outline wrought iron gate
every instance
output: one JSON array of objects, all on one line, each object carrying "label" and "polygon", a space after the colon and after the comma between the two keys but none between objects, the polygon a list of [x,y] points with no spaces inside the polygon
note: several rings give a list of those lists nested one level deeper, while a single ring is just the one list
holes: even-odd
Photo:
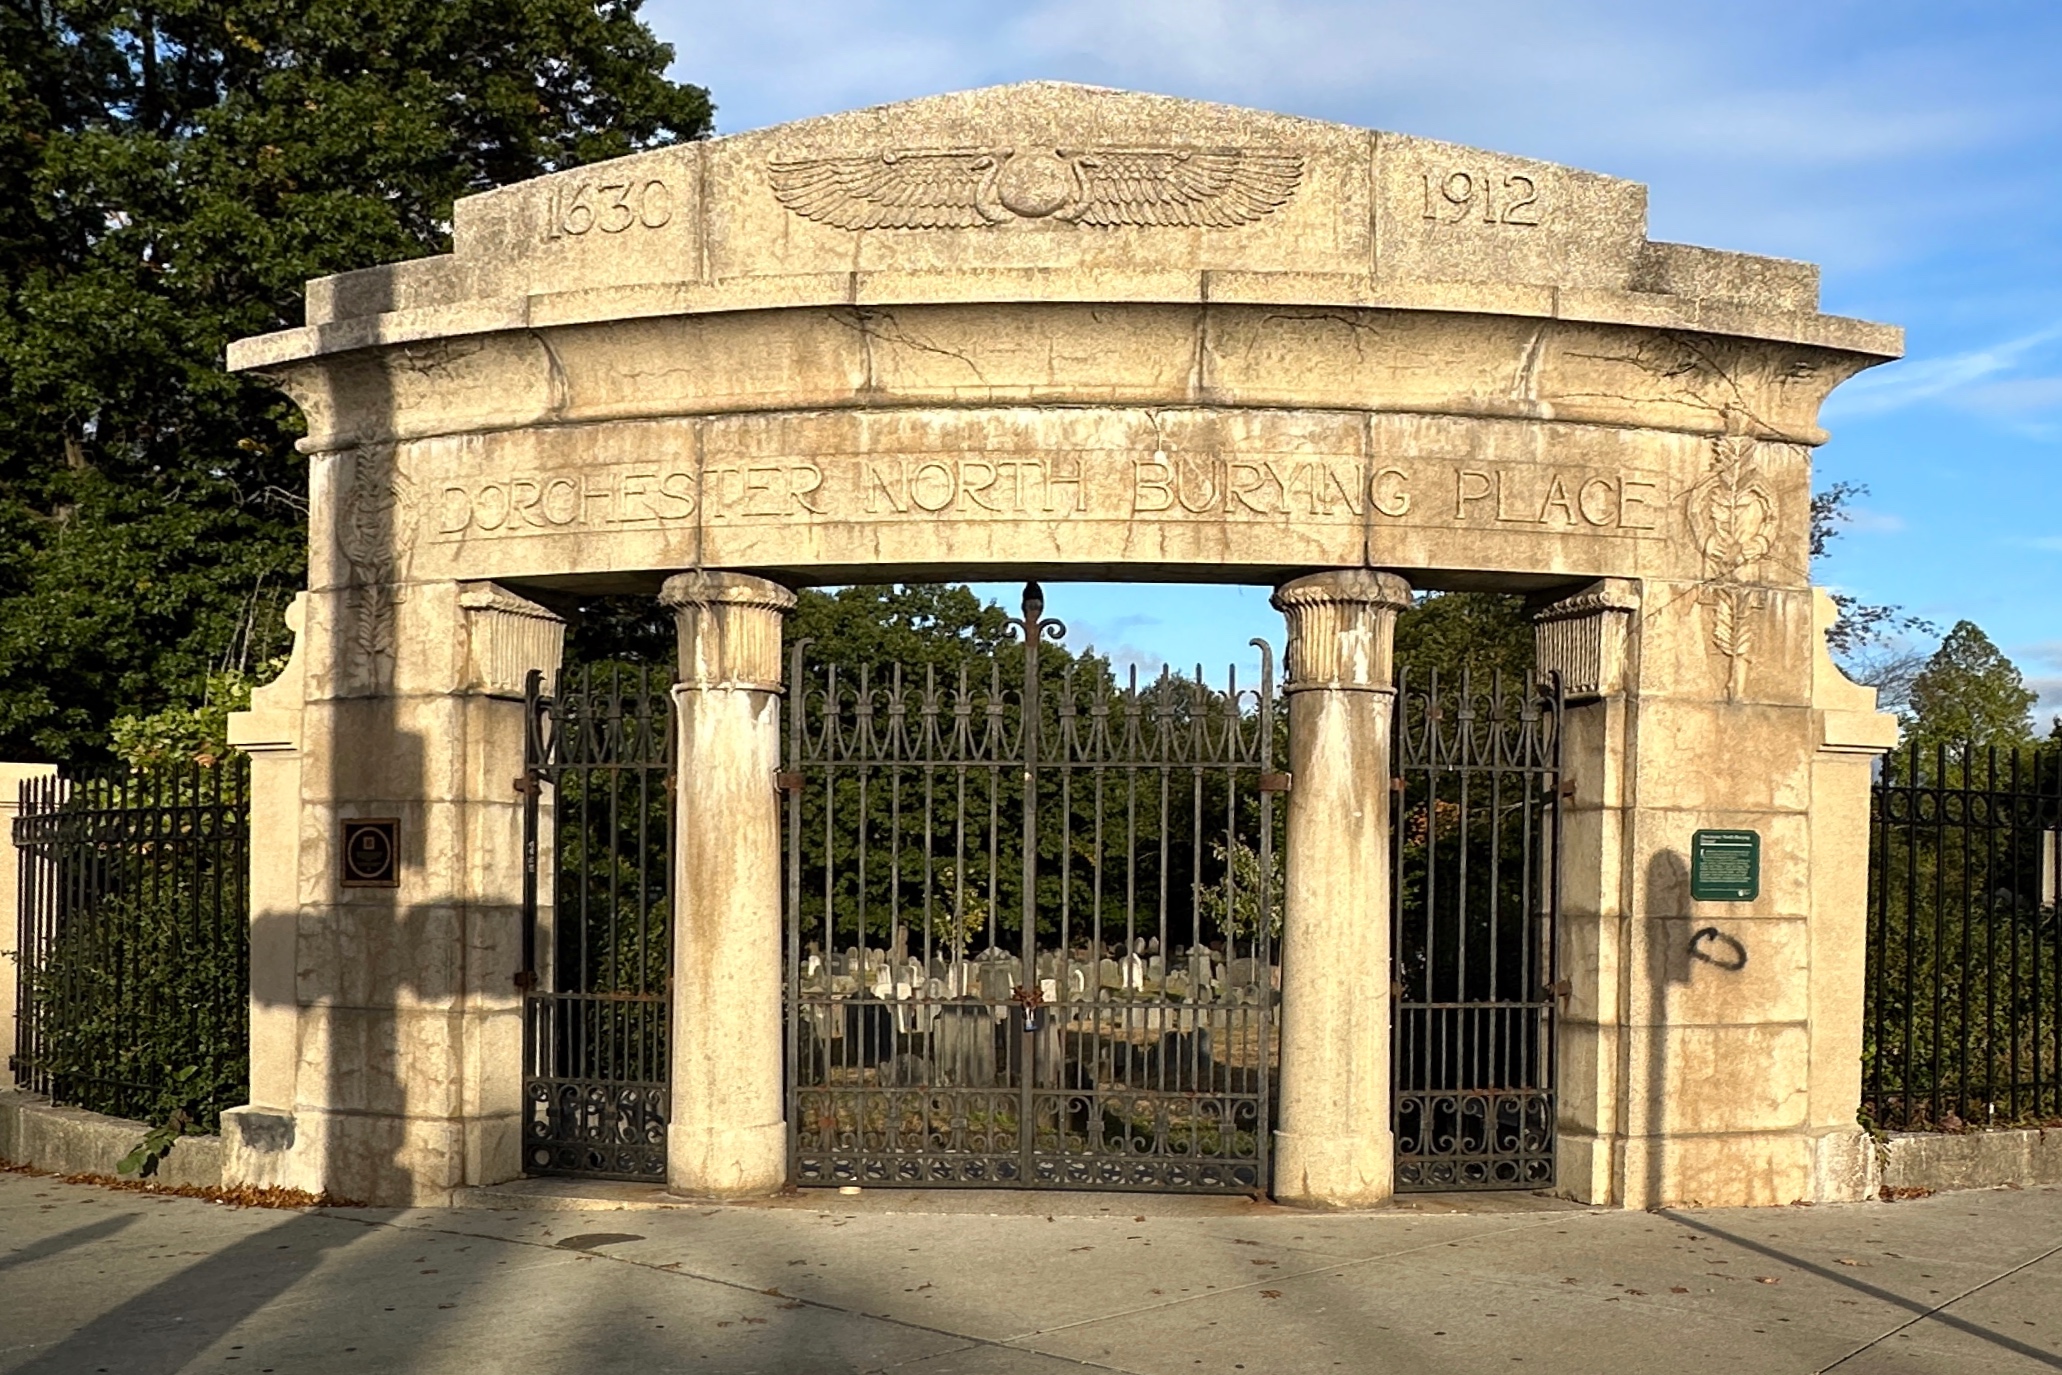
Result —
[{"label": "wrought iron gate", "polygon": [[663,1180],[667,1122],[674,731],[668,671],[605,664],[567,670],[550,696],[536,672],[529,677],[525,788],[525,990],[524,1153],[527,1172]]},{"label": "wrought iron gate", "polygon": [[1266,1188],[1278,977],[1271,952],[1281,904],[1273,672],[1265,644],[1257,691],[1168,676],[1120,687],[1098,661],[1041,662],[1040,643],[1064,634],[1030,584],[1008,658],[971,669],[811,666],[803,644],[791,651],[786,752],[788,1090],[793,1178],[802,1185],[998,1186],[1252,1192]]},{"label": "wrought iron gate", "polygon": [[1421,687],[1406,670],[1399,677],[1394,737],[1395,801],[1392,820],[1395,993],[1392,1049],[1398,1190],[1535,1189],[1554,1183],[1555,931],[1559,907],[1561,701],[1557,690],[1495,676],[1486,692],[1463,676],[1457,685],[1428,674]]}]

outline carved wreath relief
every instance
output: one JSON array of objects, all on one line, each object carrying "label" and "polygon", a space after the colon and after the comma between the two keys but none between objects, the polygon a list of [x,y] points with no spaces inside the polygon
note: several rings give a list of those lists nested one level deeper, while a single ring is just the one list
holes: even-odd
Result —
[{"label": "carved wreath relief", "polygon": [[1093,226],[1177,226],[1232,227],[1259,220],[1284,204],[1296,190],[1304,168],[1301,155],[1236,148],[1168,147],[904,149],[863,156],[768,161],[769,176],[776,198],[802,218],[850,230],[982,227],[1020,220],[1047,220]]},{"label": "carved wreath relief", "polygon": [[1699,599],[1713,608],[1713,645],[1728,661],[1728,698],[1736,701],[1744,688],[1746,658],[1752,649],[1756,612],[1766,605],[1765,590],[1748,582],[1748,575],[1772,550],[1777,528],[1776,502],[1755,459],[1760,445],[1750,436],[1730,435],[1715,439],[1711,468],[1690,495],[1689,518],[1703,558],[1703,585]]}]

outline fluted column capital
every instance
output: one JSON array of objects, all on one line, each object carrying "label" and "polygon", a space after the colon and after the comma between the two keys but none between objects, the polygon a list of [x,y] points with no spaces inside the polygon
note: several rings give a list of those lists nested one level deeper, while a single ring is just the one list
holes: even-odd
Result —
[{"label": "fluted column capital", "polygon": [[662,586],[659,600],[675,612],[679,651],[679,686],[684,689],[733,689],[779,691],[781,686],[782,620],[797,604],[796,594],[780,584],[753,575],[697,569],[669,577]]},{"label": "fluted column capital", "polygon": [[1393,682],[1393,631],[1396,614],[1411,604],[1411,587],[1397,574],[1363,569],[1342,569],[1298,577],[1278,586],[1270,601],[1284,615],[1287,626],[1287,693],[1319,689],[1373,691],[1389,691]]}]

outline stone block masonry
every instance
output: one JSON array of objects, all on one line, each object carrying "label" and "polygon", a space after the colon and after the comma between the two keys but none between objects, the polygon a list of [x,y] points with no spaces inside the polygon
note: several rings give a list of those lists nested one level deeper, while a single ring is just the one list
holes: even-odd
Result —
[{"label": "stone block masonry", "polygon": [[[1890,741],[1870,693],[1841,679],[1823,650],[1825,602],[1809,585],[1810,457],[1830,390],[1902,349],[1897,329],[1820,314],[1812,266],[1648,240],[1641,185],[1483,150],[1228,106],[1039,82],[855,111],[571,170],[458,202],[453,254],[311,282],[306,326],[234,344],[230,364],[275,378],[308,416],[310,569],[293,665],[237,725],[255,754],[252,1131],[231,1136],[233,1175],[366,1199],[427,1202],[516,1174],[524,1112],[519,1061],[521,674],[558,668],[558,598],[670,588],[684,625],[704,615],[682,584],[769,589],[748,615],[778,645],[776,601],[798,586],[887,579],[1182,579],[1275,586],[1305,655],[1336,633],[1371,654],[1386,628],[1319,627],[1310,587],[1503,588],[1544,607],[1542,661],[1564,669],[1567,799],[1560,857],[1559,1188],[1594,1203],[1775,1203],[1856,1195],[1864,1146],[1854,1124],[1868,760]],[[776,1188],[780,1064],[767,1039],[775,912],[724,846],[766,853],[777,666],[745,684],[683,683],[683,855],[697,876],[674,974],[701,999],[676,1022],[676,1186],[725,1194]],[[1281,1044],[1283,1198],[1365,1203],[1387,1190],[1381,1028],[1343,1031],[1320,970],[1388,956],[1341,908],[1340,875],[1381,876],[1385,663],[1292,697],[1291,886]],[[1707,828],[1759,831],[1765,883],[1753,903],[1696,902],[1685,879],[1692,834]],[[344,819],[394,820],[402,854],[395,888],[342,888],[335,849]]]}]

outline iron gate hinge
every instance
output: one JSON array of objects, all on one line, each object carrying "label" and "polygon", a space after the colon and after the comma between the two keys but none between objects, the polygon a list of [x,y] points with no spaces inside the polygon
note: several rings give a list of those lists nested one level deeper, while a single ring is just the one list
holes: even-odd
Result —
[{"label": "iron gate hinge", "polygon": [[538,981],[535,971],[526,969],[517,972],[514,976],[514,983],[517,989],[526,993],[532,991],[536,988]]},{"label": "iron gate hinge", "polygon": [[1260,775],[1257,786],[1260,793],[1289,793],[1292,787],[1292,775],[1286,772],[1267,772]]},{"label": "iron gate hinge", "polygon": [[1571,776],[1563,779],[1558,789],[1559,795],[1565,799],[1573,799],[1577,793],[1577,780]]},{"label": "iron gate hinge", "polygon": [[516,777],[513,781],[514,791],[521,796],[530,797],[537,796],[541,790],[541,786],[536,776],[530,773],[526,773]]},{"label": "iron gate hinge", "polygon": [[1546,992],[1559,999],[1565,1000],[1571,997],[1573,990],[1571,980],[1564,977],[1547,986]]},{"label": "iron gate hinge", "polygon": [[801,792],[805,788],[805,776],[799,771],[781,771],[776,773],[775,783],[778,790],[786,792]]}]

